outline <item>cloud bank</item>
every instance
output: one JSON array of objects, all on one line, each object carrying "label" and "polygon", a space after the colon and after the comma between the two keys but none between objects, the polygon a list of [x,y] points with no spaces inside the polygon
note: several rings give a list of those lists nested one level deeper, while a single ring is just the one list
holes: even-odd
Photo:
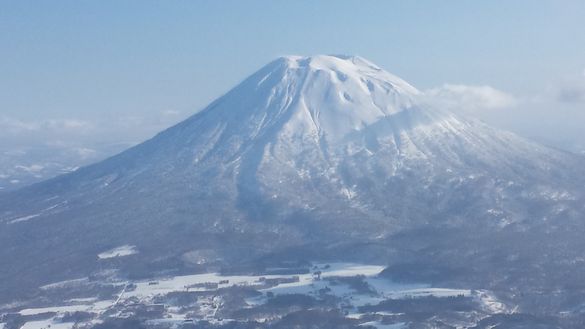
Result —
[{"label": "cloud bank", "polygon": [[560,86],[557,91],[557,100],[564,103],[585,103],[585,69],[580,77],[571,79],[564,82]]},{"label": "cloud bank", "polygon": [[487,85],[480,86],[457,84],[445,84],[441,86],[424,91],[424,100],[434,106],[451,110],[456,112],[468,114],[476,114],[483,111],[490,110],[497,110],[511,108],[517,106],[519,101],[515,96]]}]

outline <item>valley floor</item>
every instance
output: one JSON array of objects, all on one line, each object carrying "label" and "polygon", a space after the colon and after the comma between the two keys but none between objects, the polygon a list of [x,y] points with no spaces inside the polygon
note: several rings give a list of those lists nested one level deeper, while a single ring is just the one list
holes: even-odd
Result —
[{"label": "valley floor", "polygon": [[[1,317],[0,329],[20,328],[25,329],[121,328],[127,327],[154,328],[224,327],[285,328],[297,325],[306,326],[329,323],[341,328],[407,328],[415,324],[471,327],[490,315],[509,312],[509,308],[498,300],[488,291],[436,288],[424,283],[408,284],[393,282],[378,275],[384,270],[383,266],[343,263],[319,264],[303,269],[270,269],[259,275],[226,275],[212,273],[167,277],[133,282],[110,279],[96,282],[86,278],[56,283],[43,287],[47,294],[55,296],[77,295],[76,298],[64,299],[61,304],[14,308]],[[96,296],[83,296],[83,291],[95,291],[95,284],[103,286]],[[104,290],[111,291],[108,295]]]}]

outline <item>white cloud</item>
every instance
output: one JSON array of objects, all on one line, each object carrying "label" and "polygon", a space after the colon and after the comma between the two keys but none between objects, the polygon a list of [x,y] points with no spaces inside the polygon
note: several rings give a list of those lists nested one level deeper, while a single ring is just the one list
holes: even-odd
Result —
[{"label": "white cloud", "polygon": [[39,126],[37,122],[27,122],[13,118],[5,117],[0,117],[0,131],[7,133],[16,133],[24,131],[33,131],[38,130]]},{"label": "white cloud", "polygon": [[583,108],[585,101],[585,70],[545,86],[537,94],[517,96],[490,86],[482,86],[447,84],[427,90],[423,94],[423,98],[429,105],[445,109],[468,116],[477,118],[497,128],[508,130],[543,143],[574,152],[582,152],[585,144],[582,128],[585,124],[585,112]]},{"label": "white cloud", "polygon": [[169,109],[169,110],[162,111],[162,116],[177,116],[181,114],[181,111]]},{"label": "white cloud", "polygon": [[585,69],[580,76],[570,79],[568,79],[562,83],[560,85],[557,89],[556,95],[556,99],[561,102],[566,103],[585,103]]},{"label": "white cloud", "polygon": [[32,164],[34,165],[26,166],[20,165],[16,165],[15,168],[16,169],[22,170],[31,173],[37,173],[41,171],[44,167],[44,166],[37,164]]},{"label": "white cloud", "polygon": [[96,150],[90,148],[84,147],[77,147],[79,148],[74,148],[73,151],[82,159],[90,159],[96,156],[98,153]]},{"label": "white cloud", "polygon": [[92,124],[87,121],[75,119],[56,119],[32,120],[28,121],[4,116],[0,118],[0,133],[7,133],[11,134],[49,132],[56,132],[79,131],[86,130],[92,128]]},{"label": "white cloud", "polygon": [[92,158],[93,149],[115,144],[133,145],[151,137],[181,120],[186,115],[181,112],[172,109],[153,113],[144,113],[120,115],[115,117],[105,116],[84,119],[74,118],[41,118],[37,120],[25,120],[21,118],[0,115],[0,151],[9,151],[20,148],[28,148],[43,145],[58,147],[76,148],[81,151],[76,152],[80,158]]},{"label": "white cloud", "polygon": [[130,114],[113,117],[99,117],[88,120],[75,118],[45,118],[37,120],[26,120],[14,117],[0,115],[0,137],[18,138],[24,140],[36,140],[43,143],[56,142],[63,139],[82,137],[87,140],[99,141],[103,139],[121,138],[139,141],[147,138],[181,120],[185,116],[182,112],[174,110],[167,110],[156,113],[146,114]]},{"label": "white cloud", "polygon": [[86,121],[74,119],[64,119],[62,120],[51,120],[47,121],[48,125],[52,128],[60,129],[64,128],[65,129],[88,129],[92,127],[91,123]]},{"label": "white cloud", "polygon": [[426,90],[424,93],[425,100],[433,105],[459,112],[468,113],[476,113],[481,111],[490,110],[505,109],[513,107],[518,104],[518,99],[510,94],[487,85],[483,86],[479,86],[455,84],[445,84],[442,86]]}]

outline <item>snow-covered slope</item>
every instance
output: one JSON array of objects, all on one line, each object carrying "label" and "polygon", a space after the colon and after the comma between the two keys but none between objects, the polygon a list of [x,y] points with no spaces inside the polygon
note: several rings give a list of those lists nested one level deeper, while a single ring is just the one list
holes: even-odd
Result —
[{"label": "snow-covered slope", "polygon": [[[173,267],[189,266],[254,257],[306,245],[334,246],[340,243],[377,243],[402,232],[431,227],[455,227],[476,231],[525,230],[581,215],[583,158],[545,147],[454,114],[419,105],[417,89],[361,57],[338,56],[288,56],[268,64],[199,113],[139,145],[109,159],[77,171],[0,197],[0,261],[11,265],[0,269],[0,282],[9,282],[17,278],[37,285],[48,279],[39,274],[51,271],[52,281],[69,279],[72,274],[88,273],[103,266],[98,254],[123,245],[135,246],[141,252],[124,257],[124,265],[137,271],[160,271]],[[32,265],[37,266],[36,272],[19,275]],[[0,291],[10,291],[12,286],[0,283]]]}]

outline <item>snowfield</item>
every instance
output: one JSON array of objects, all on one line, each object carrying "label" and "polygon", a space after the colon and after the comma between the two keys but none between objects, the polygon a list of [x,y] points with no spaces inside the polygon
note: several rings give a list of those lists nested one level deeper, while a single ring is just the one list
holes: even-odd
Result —
[{"label": "snowfield", "polygon": [[[142,298],[165,294],[175,291],[205,291],[209,288],[195,286],[207,283],[218,284],[218,287],[241,286],[262,286],[262,280],[271,279],[287,279],[298,278],[298,282],[281,284],[271,289],[276,293],[300,293],[312,291],[311,285],[317,281],[313,273],[289,275],[271,275],[249,276],[223,276],[217,273],[210,273],[206,274],[201,274],[182,276],[152,281],[135,282],[136,287],[133,291],[124,293],[124,298],[137,297]],[[333,263],[326,269],[320,270],[322,279],[330,277],[348,277],[362,275],[370,277],[379,274],[384,268],[383,266],[371,265],[365,265],[342,263]]]},{"label": "snowfield", "polygon": [[53,313],[63,314],[69,312],[76,312],[80,311],[87,312],[94,312],[99,313],[107,309],[114,304],[115,301],[107,300],[105,301],[98,301],[94,303],[63,306],[48,307],[42,308],[36,308],[24,309],[18,312],[22,315],[36,315],[46,313]]},{"label": "snowfield", "polygon": [[15,224],[15,223],[27,221],[36,217],[40,216],[42,214],[32,214],[34,215],[30,215],[17,218],[14,219],[9,221],[8,223],[11,224]]},{"label": "snowfield", "polygon": [[20,329],[71,329],[73,328],[75,324],[73,323],[65,323],[57,322],[52,319],[48,319],[50,320],[46,320],[26,322]]},{"label": "snowfield", "polygon": [[407,327],[406,323],[388,324],[382,324],[381,322],[377,321],[369,321],[371,322],[367,322],[360,324],[363,326],[373,326],[377,328],[378,329],[402,329]]},{"label": "snowfield", "polygon": [[98,254],[98,258],[101,259],[107,259],[111,258],[128,256],[133,255],[138,253],[136,246],[130,245],[123,245]]},{"label": "snowfield", "polygon": [[[144,307],[155,307],[160,299],[170,294],[180,292],[213,292],[223,288],[234,287],[248,287],[261,292],[259,296],[245,299],[248,307],[255,307],[270,303],[271,296],[298,295],[305,295],[319,298],[324,292],[339,299],[339,303],[346,308],[348,318],[359,319],[369,314],[357,311],[361,306],[375,305],[386,300],[409,299],[430,296],[441,298],[459,296],[473,297],[484,306],[486,310],[505,312],[507,308],[487,291],[472,292],[468,290],[441,288],[433,288],[426,284],[405,284],[393,282],[378,276],[384,270],[384,266],[347,263],[313,264],[309,273],[280,275],[223,275],[216,273],[210,273],[158,278],[136,282],[120,281],[116,283],[120,290],[116,300],[99,300],[95,298],[79,298],[69,300],[69,305],[37,308],[26,308],[19,311],[20,316],[36,316],[48,313],[56,313],[54,317],[27,322],[23,328],[38,329],[52,328],[67,329],[74,327],[72,323],[60,323],[58,319],[65,314],[77,312],[88,312],[98,314],[98,318],[103,314],[118,316],[125,316],[122,311],[114,311],[126,305],[133,307],[137,302]],[[229,319],[223,319],[217,314],[224,302],[218,294],[204,295],[197,299],[197,315],[192,314],[188,316],[183,308],[168,305],[164,306],[165,317],[148,321],[154,324],[177,324],[187,321],[205,320],[215,324],[233,321]],[[51,289],[65,289],[87,282],[86,278],[55,283],[47,286]],[[351,278],[364,281],[369,291],[357,291],[342,279]],[[383,324],[378,321],[369,321],[362,324],[384,329],[389,328],[403,328],[405,324],[401,323],[389,325]],[[379,311],[378,316],[392,315]]]}]

